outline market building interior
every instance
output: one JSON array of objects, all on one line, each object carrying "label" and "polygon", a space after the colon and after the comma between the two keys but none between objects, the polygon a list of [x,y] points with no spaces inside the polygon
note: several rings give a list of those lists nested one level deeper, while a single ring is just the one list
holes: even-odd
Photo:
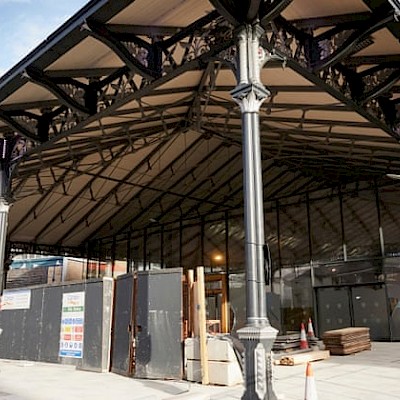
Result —
[{"label": "market building interior", "polygon": [[[5,284],[6,289],[40,283],[53,284],[63,281],[86,282],[106,276],[121,281],[139,271],[187,271],[203,265],[207,275],[224,275],[230,307],[229,330],[234,332],[245,324],[245,240],[241,111],[230,94],[237,84],[236,18],[229,1],[187,0],[124,0],[116,2],[91,1],[0,79],[0,132],[2,136],[2,167],[4,182],[1,198],[9,205],[6,258],[11,265]],[[312,316],[318,332],[349,326],[369,325],[373,340],[400,340],[400,186],[400,85],[400,26],[390,3],[383,0],[349,0],[345,2],[298,0],[265,1],[259,22],[263,29],[260,41],[264,62],[260,79],[270,94],[259,109],[264,207],[265,255],[265,276],[270,322],[282,333],[297,331],[301,322]],[[43,282],[20,278],[32,268],[19,260],[29,254],[55,257]],[[220,319],[221,296],[219,292],[208,297],[210,321]]]}]

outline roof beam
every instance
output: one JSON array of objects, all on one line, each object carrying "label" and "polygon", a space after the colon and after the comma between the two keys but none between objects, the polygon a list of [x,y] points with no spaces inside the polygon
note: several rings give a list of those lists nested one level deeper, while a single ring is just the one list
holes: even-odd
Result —
[{"label": "roof beam", "polygon": [[348,58],[344,62],[344,64],[349,67],[357,67],[365,65],[379,65],[385,63],[395,63],[400,64],[400,54],[384,54],[386,55],[366,56],[352,56]]},{"label": "roof beam", "polygon": [[371,12],[361,12],[357,13],[351,13],[345,14],[324,16],[311,18],[293,20],[289,21],[299,29],[306,30],[310,29],[313,30],[325,27],[330,27],[342,24],[352,23],[356,22],[356,23],[368,21],[371,17]]},{"label": "roof beam", "polygon": [[53,183],[45,192],[40,198],[19,220],[11,230],[10,228],[8,235],[11,236],[19,229],[22,227],[23,229],[23,224],[26,223],[31,215],[35,215],[35,211],[37,210],[39,206],[45,202],[52,193],[52,191],[62,183],[70,171],[71,170],[65,170],[58,179],[53,182]]},{"label": "roof beam", "polygon": [[[90,110],[84,105],[79,102],[69,95],[54,82],[51,78],[47,77],[45,73],[33,67],[30,66],[26,68],[26,74],[32,81],[48,90],[59,99],[62,104],[79,112],[86,114],[92,114]],[[83,85],[79,84],[80,88]]]},{"label": "roof beam", "polygon": [[[197,167],[202,164],[209,160],[209,155],[207,154],[197,162],[195,166],[191,168],[177,181],[176,180],[171,183],[166,190],[170,191],[171,190],[187,177],[191,176],[195,172]],[[116,234],[123,232],[126,228],[134,223],[140,216],[136,215],[125,223],[117,230]],[[162,198],[164,194],[160,194],[159,196],[152,200],[152,202],[145,208],[150,209],[154,205],[158,203]],[[129,200],[129,204],[136,199],[135,198],[139,198],[141,193],[147,189],[143,189],[143,190],[135,195],[135,197]],[[216,153],[225,146],[221,144],[213,151]],[[182,154],[172,161],[169,165],[174,165],[181,156],[182,158]],[[170,168],[164,168],[163,172],[170,170]],[[163,174],[161,172],[160,176]],[[150,184],[151,186],[151,181]]]},{"label": "roof beam", "polygon": [[[42,168],[59,166],[60,164],[73,161],[100,151],[106,150],[116,146],[123,145],[127,140],[132,147],[132,145],[135,139],[143,139],[144,141],[143,147],[165,140],[165,137],[159,137],[163,134],[166,134],[164,130],[160,131],[160,126],[155,131],[153,126],[145,130],[141,129],[137,131],[130,131],[120,137],[116,137],[111,140],[105,140],[89,141],[86,139],[79,141],[79,146],[73,146],[75,142],[72,142],[59,146],[59,150],[55,155],[59,156],[55,158],[53,153],[50,154],[48,161],[42,153],[35,154],[37,158],[33,158],[33,156],[21,166],[19,166],[18,171],[15,176],[20,178],[34,174],[36,174],[38,169]],[[177,125],[175,122],[171,124],[164,124],[163,129],[168,130],[175,129]],[[146,135],[155,135],[159,135],[156,137],[146,139]]]},{"label": "roof beam", "polygon": [[292,0],[279,0],[271,2],[272,3],[259,0],[244,0],[237,2],[229,0],[209,0],[222,16],[235,25],[239,25],[244,23],[251,24],[258,18],[263,25],[267,24],[278,15],[290,4]]},{"label": "roof beam", "polygon": [[[198,202],[208,202],[208,200],[200,199],[195,199],[191,198],[194,193],[208,182],[223,170],[228,167],[236,160],[241,156],[241,149],[235,153],[222,164],[218,169],[213,171],[210,175],[193,186],[179,201],[172,204],[168,208],[164,209],[157,219],[158,222],[162,224],[161,219],[174,209],[178,208],[181,206],[185,199],[190,199],[194,200]],[[211,202],[210,204],[216,205],[216,202]],[[193,171],[194,177],[196,171]],[[231,170],[231,167],[228,169]]]},{"label": "roof beam", "polygon": [[[142,166],[148,164],[154,156],[158,155],[163,146],[165,146],[165,142],[164,142],[151,152],[149,156],[144,159],[136,166],[123,177],[122,181],[125,181],[132,177]],[[78,227],[84,221],[88,219],[93,212],[93,210],[89,210],[80,220],[75,223],[73,227],[66,232],[58,241],[60,243]],[[96,203],[96,208],[100,208],[102,204],[106,202],[109,197],[112,193],[111,192]],[[181,158],[185,152],[183,152],[174,160],[165,167],[161,173],[165,172],[165,171],[170,169],[172,165],[176,162],[176,160]],[[86,240],[86,241],[91,239],[93,235],[94,235],[104,227],[108,221],[101,224]],[[124,208],[122,206],[116,210],[116,211],[109,219],[115,218]],[[198,145],[202,138],[198,138],[190,145],[189,149],[194,147]],[[124,184],[122,182],[116,186],[115,191]],[[132,199],[128,200],[128,205],[132,200]],[[139,193],[145,189],[141,189],[138,193]],[[177,130],[173,133],[176,133],[180,130]],[[148,184],[151,185],[152,181]]]},{"label": "roof beam", "polygon": [[[101,168],[99,172],[95,175],[83,186],[79,190],[67,203],[61,210],[54,214],[54,216],[48,220],[46,224],[35,234],[34,242],[37,242],[43,233],[47,232],[53,223],[61,218],[62,214],[66,212],[69,208],[72,205],[89,189],[96,179],[96,175],[104,173],[110,165],[115,162],[116,158],[119,158],[129,147],[129,143],[119,150],[115,157],[111,158],[104,163]],[[78,174],[82,175],[87,174],[83,171]],[[69,170],[65,171],[68,172]]]},{"label": "roof beam", "polygon": [[7,112],[1,109],[0,110],[0,120],[1,120],[10,128],[14,131],[20,134],[26,138],[35,142],[35,143],[40,141],[37,135],[20,124]]},{"label": "roof beam", "polygon": [[119,37],[123,37],[124,34],[129,38],[133,36],[163,37],[169,37],[173,36],[179,32],[182,31],[182,27],[174,26],[150,25],[141,25],[119,24],[107,24],[108,30],[113,34]]},{"label": "roof beam", "polygon": [[[353,33],[349,34],[348,38],[343,44],[333,45],[325,49],[322,45],[321,49],[317,40],[326,40],[341,32],[343,27],[328,32],[326,37],[322,35],[316,38],[296,28],[282,17],[278,17],[274,22],[276,28],[271,37],[265,35],[263,45],[268,51],[274,52],[287,59],[287,65],[306,78],[345,104],[349,105],[359,114],[396,138],[400,138],[400,132],[393,128],[382,116],[382,111],[378,104],[358,104],[356,99],[351,98],[349,94],[349,80],[343,71],[338,70],[339,61],[345,61],[354,49],[348,50],[353,44],[379,29],[384,28],[394,15],[393,14],[377,19],[371,20],[371,26],[364,24]],[[285,42],[292,43],[292,40],[280,41],[281,35],[286,35],[296,40],[296,45],[291,47]],[[350,32],[353,27],[350,26],[345,28]],[[328,46],[331,40],[327,40]],[[326,69],[320,70],[320,66]]]},{"label": "roof beam", "polygon": [[[319,54],[319,59],[315,58],[311,60],[311,65],[314,73],[327,68],[342,60],[352,54],[373,43],[369,38],[370,35],[381,29],[389,22],[393,20],[393,14],[378,17],[371,13],[371,18],[361,24],[361,27],[356,27],[352,24],[339,25],[327,32],[325,32],[312,39],[312,45],[322,50],[316,50],[313,54]],[[324,49],[323,42],[329,40],[334,40],[335,36],[347,31],[351,32],[347,39],[340,45],[333,49],[333,51],[325,57],[321,59],[321,51]],[[363,44],[367,40],[366,45]]]},{"label": "roof beam", "polygon": [[[131,40],[137,47],[137,54],[134,56],[131,52],[109,29],[106,24],[101,24],[93,20],[88,19],[82,27],[88,30],[89,34],[109,47],[125,64],[132,71],[139,74],[145,79],[152,80],[160,76],[160,65],[156,68],[148,68],[149,60],[149,55],[154,49],[150,43],[148,43],[141,39],[132,35]],[[141,49],[145,49],[146,53]]]}]

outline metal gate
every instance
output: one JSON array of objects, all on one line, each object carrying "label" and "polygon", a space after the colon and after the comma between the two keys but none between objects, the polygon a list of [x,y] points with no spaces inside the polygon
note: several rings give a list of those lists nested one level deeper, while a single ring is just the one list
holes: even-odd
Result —
[{"label": "metal gate", "polygon": [[386,288],[384,284],[378,283],[377,284],[353,285],[321,287],[315,288],[316,292],[318,325],[318,331],[319,335],[328,330],[337,329],[354,326],[365,326],[370,328],[370,336],[372,340],[391,340],[389,321],[389,312]]},{"label": "metal gate", "polygon": [[133,374],[133,317],[134,291],[134,278],[132,274],[117,277],[115,285],[114,306],[114,313],[112,333],[112,344],[111,371],[120,374],[129,376]]},{"label": "metal gate", "polygon": [[135,377],[155,379],[181,379],[183,374],[182,343],[182,269],[166,269],[164,270],[139,272],[137,288],[136,335]]},{"label": "metal gate", "polygon": [[181,379],[183,374],[182,341],[182,269],[167,269],[163,270],[138,272],[135,276],[129,274],[117,278],[115,290],[111,371],[121,374],[141,378],[158,379]]}]

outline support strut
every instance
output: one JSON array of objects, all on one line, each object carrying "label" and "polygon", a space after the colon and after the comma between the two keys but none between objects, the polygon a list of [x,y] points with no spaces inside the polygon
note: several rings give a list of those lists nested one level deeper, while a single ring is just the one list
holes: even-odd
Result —
[{"label": "support strut", "polygon": [[259,23],[253,25],[245,24],[240,26],[236,32],[238,59],[238,85],[231,93],[234,100],[239,104],[242,114],[243,158],[243,177],[245,240],[246,272],[246,326],[238,331],[239,339],[243,342],[245,349],[245,370],[246,388],[242,400],[277,400],[272,387],[271,349],[277,334],[277,330],[270,326],[267,315],[264,255],[264,247],[265,243],[264,232],[263,193],[259,116],[259,109],[264,100],[270,96],[270,92],[263,86],[260,80],[260,70],[266,59],[266,54],[259,44],[259,39],[264,32]]}]

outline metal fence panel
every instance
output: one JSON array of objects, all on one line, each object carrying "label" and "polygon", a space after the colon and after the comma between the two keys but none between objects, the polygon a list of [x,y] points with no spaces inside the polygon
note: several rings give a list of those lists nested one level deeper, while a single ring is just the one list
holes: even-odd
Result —
[{"label": "metal fence panel", "polygon": [[169,270],[139,272],[138,277],[137,309],[136,364],[135,376],[140,378],[161,379],[182,379],[182,269],[167,269]]},{"label": "metal fence panel", "polygon": [[130,336],[132,310],[133,288],[133,276],[130,274],[117,277],[115,285],[114,316],[111,367],[111,371],[119,374],[128,375],[130,371],[129,366],[130,345],[131,341]]}]

